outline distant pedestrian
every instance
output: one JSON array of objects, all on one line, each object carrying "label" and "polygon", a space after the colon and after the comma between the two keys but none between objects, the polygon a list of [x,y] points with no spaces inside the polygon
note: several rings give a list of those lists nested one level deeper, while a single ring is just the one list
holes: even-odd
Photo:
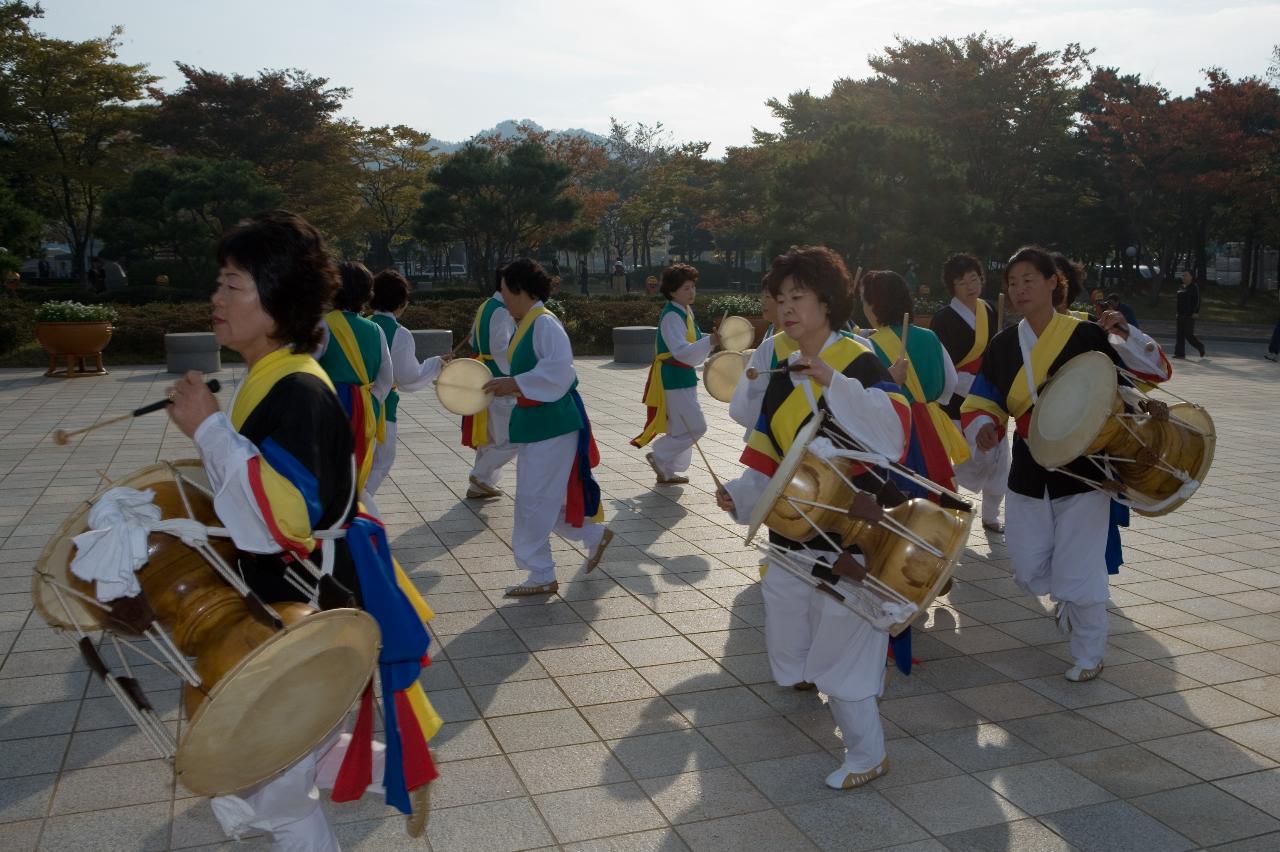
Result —
[{"label": "distant pedestrian", "polygon": [[1176,337],[1174,358],[1185,358],[1185,344],[1189,342],[1204,357],[1206,351],[1204,345],[1195,335],[1195,322],[1201,306],[1199,287],[1191,271],[1185,269],[1182,273],[1182,287],[1177,291],[1176,302]]},{"label": "distant pedestrian", "polygon": [[1280,319],[1278,319],[1273,330],[1267,352],[1264,357],[1273,362],[1280,361]]},{"label": "distant pedestrian", "polygon": [[589,279],[587,262],[585,257],[580,259],[578,277],[581,295],[589,295]]}]

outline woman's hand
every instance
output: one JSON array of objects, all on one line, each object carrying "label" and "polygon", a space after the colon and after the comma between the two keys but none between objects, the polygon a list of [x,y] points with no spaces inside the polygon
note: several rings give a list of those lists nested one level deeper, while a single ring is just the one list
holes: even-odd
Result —
[{"label": "woman's hand", "polygon": [[499,377],[491,380],[484,385],[483,390],[487,392],[492,393],[496,396],[504,396],[517,395],[520,393],[520,389],[515,379],[511,377]]},{"label": "woman's hand", "polygon": [[984,451],[989,451],[999,444],[999,436],[998,431],[995,425],[991,423],[986,423],[979,431],[976,436],[976,444],[979,450]]},{"label": "woman's hand", "polygon": [[441,360],[442,365],[449,363],[456,358],[452,353],[449,353],[438,356]]},{"label": "woman's hand", "polygon": [[1115,334],[1123,339],[1127,339],[1129,335],[1129,328],[1126,320],[1120,311],[1110,310],[1103,313],[1099,319],[1099,325],[1109,334]]},{"label": "woman's hand", "polygon": [[812,379],[825,388],[830,386],[834,372],[833,368],[821,358],[804,358],[803,362],[797,359],[796,366],[801,368],[796,370],[798,374]]},{"label": "woman's hand", "polygon": [[218,412],[220,408],[216,398],[206,385],[203,374],[198,371],[189,371],[170,388],[168,395],[171,404],[166,408],[170,418],[183,434],[191,438],[205,419]]},{"label": "woman's hand", "polygon": [[736,505],[733,499],[723,487],[717,490],[715,495],[717,504],[721,509],[731,514],[736,514]]},{"label": "woman's hand", "polygon": [[904,354],[894,364],[887,369],[896,384],[903,385],[908,374],[909,360]]},{"label": "woman's hand", "polygon": [[718,333],[713,332],[708,335],[710,337],[711,345],[711,349],[716,349],[720,348],[721,344],[720,338]]}]

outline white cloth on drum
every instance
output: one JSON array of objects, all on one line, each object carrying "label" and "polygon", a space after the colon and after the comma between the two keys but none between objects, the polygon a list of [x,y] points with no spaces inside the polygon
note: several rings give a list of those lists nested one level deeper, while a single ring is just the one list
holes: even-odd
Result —
[{"label": "white cloth on drum", "polygon": [[211,806],[215,816],[226,834],[236,839],[249,830],[267,831],[272,836],[272,849],[278,852],[339,852],[339,844],[320,805],[320,794],[316,782],[317,757],[333,744],[327,743],[272,779],[236,795],[219,796],[211,799]]},{"label": "white cloth on drum", "polygon": [[488,442],[476,448],[475,459],[470,475],[486,485],[496,487],[501,477],[501,468],[517,456],[519,447],[509,441],[509,423],[515,403],[515,397],[495,397],[487,410],[487,418]]},{"label": "white cloth on drum", "polygon": [[853,702],[828,696],[828,706],[836,723],[839,727],[846,750],[846,755],[842,765],[838,771],[840,775],[864,773],[876,768],[883,762],[886,756],[884,733],[879,714],[877,698],[873,695]]},{"label": "white cloth on drum", "polygon": [[1120,357],[1126,368],[1131,371],[1160,377],[1162,381],[1168,380],[1172,372],[1163,356],[1163,351],[1159,344],[1149,335],[1136,326],[1128,325],[1129,333],[1127,339],[1117,334],[1108,334],[1108,341]]},{"label": "white cloth on drum", "polygon": [[152,489],[141,490],[117,486],[105,492],[95,500],[87,516],[88,531],[73,537],[76,553],[69,566],[73,574],[83,580],[95,583],[95,596],[102,602],[138,595],[142,590],[135,573],[147,562],[149,556],[148,539],[152,532],[163,532],[179,538],[190,545],[205,543],[208,538],[208,529],[198,521],[185,518],[162,519],[161,509],[154,504],[155,493]]},{"label": "white cloth on drum", "polygon": [[1038,498],[1012,493],[1008,494],[1006,537],[1017,584],[1034,596],[1049,596],[1054,602],[1065,604],[1072,627],[1070,646],[1076,664],[1089,669],[1100,663],[1105,652],[1108,625],[1105,607],[1110,595],[1105,555],[1111,498],[1106,493],[1091,490],[1084,493],[1053,499],[1046,495]]},{"label": "white cloth on drum", "polygon": [[699,405],[697,387],[665,389],[668,431],[656,439],[651,446],[657,467],[664,477],[670,477],[687,471],[691,464],[693,444],[707,432],[706,420]]},{"label": "white cloth on drum", "polygon": [[575,455],[577,451],[578,431],[540,441],[518,445],[514,527],[512,535],[512,545],[516,566],[530,573],[529,582],[540,586],[556,580],[555,565],[549,538],[553,532],[565,538],[582,542],[589,553],[599,542],[605,527],[587,520],[579,529],[564,522],[565,497]]}]

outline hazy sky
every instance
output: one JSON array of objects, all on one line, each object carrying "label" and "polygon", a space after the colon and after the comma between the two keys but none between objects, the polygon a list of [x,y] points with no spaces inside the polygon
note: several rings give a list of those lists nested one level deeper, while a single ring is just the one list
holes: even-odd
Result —
[{"label": "hazy sky", "polygon": [[530,118],[548,128],[581,127],[603,133],[611,115],[625,121],[663,122],[677,140],[709,140],[713,154],[749,141],[752,127],[775,127],[764,100],[803,89],[826,94],[834,78],[867,76],[866,59],[898,36],[921,40],[984,31],[1055,50],[1071,40],[1096,49],[1094,61],[1141,74],[1178,94],[1191,94],[1203,79],[1201,69],[1219,65],[1235,77],[1264,73],[1274,42],[1280,42],[1280,2],[1189,0],[1020,0],[931,0],[923,3],[879,0],[791,0],[785,3],[750,0],[596,0],[452,0],[251,0],[42,0],[47,15],[36,27],[53,36],[78,39],[105,34],[115,23],[124,27],[122,59],[148,63],[167,89],[176,86],[176,60],[223,72],[251,73],[263,68],[299,67],[353,90],[345,112],[365,124],[403,123],[455,142],[506,119]]}]

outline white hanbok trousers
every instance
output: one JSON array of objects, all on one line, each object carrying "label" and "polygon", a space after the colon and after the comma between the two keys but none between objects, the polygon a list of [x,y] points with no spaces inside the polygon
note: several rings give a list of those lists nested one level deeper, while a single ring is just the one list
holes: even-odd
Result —
[{"label": "white hanbok trousers", "polygon": [[261,830],[270,833],[273,852],[340,852],[339,843],[320,804],[320,793],[316,782],[318,757],[332,746],[329,741],[274,778],[238,795],[216,797],[210,800],[215,816],[228,836],[235,838],[250,830]]},{"label": "white hanbok trousers", "polygon": [[985,522],[996,523],[999,519],[1000,505],[1005,499],[1011,462],[1010,442],[1005,438],[989,451],[981,451],[970,441],[970,459],[953,467],[957,483],[970,491],[981,494],[981,519]]},{"label": "white hanbok trousers", "polygon": [[509,425],[514,402],[508,398],[495,398],[488,408],[488,442],[475,450],[474,464],[470,475],[485,485],[496,487],[501,477],[501,468],[517,456],[519,445],[512,444],[509,439]]},{"label": "white hanbok trousers", "polygon": [[707,432],[707,425],[698,401],[697,386],[666,390],[667,422],[668,431],[655,439],[650,447],[657,467],[664,477],[672,477],[683,473],[690,468],[693,444]]},{"label": "white hanbok trousers", "polygon": [[1006,537],[1016,581],[1030,595],[1049,597],[1066,608],[1066,617],[1071,626],[1070,647],[1076,665],[1086,669],[1098,666],[1104,658],[1108,629],[1106,606],[1110,596],[1105,556],[1111,497],[1099,491],[1091,490],[1085,493],[1054,499],[1047,497],[1034,498],[1014,493],[1009,493],[1006,517]]},{"label": "white hanbok trousers", "polygon": [[553,532],[564,538],[584,543],[588,554],[599,544],[605,527],[587,520],[580,529],[567,524],[564,519],[566,489],[577,449],[578,430],[542,441],[518,444],[514,524],[512,543],[516,566],[529,572],[528,582],[535,585],[544,585],[556,580],[555,565],[549,538]]}]

